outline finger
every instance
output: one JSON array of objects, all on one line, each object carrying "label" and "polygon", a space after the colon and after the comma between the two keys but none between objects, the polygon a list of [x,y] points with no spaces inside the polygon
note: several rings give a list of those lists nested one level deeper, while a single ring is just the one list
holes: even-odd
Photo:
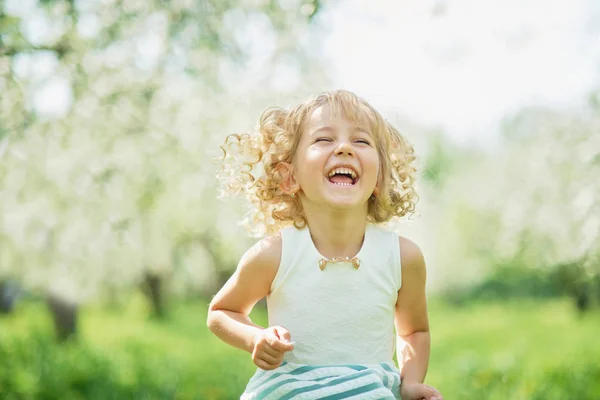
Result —
[{"label": "finger", "polygon": [[268,345],[272,347],[274,347],[275,343],[280,342],[280,340],[276,333],[274,329],[269,329],[269,330],[265,336],[265,340]]},{"label": "finger", "polygon": [[282,357],[276,357],[269,355],[271,354],[263,353],[259,353],[258,355],[257,353],[257,358],[262,360],[271,365],[277,366],[280,365],[283,359]]},{"label": "finger", "polygon": [[261,359],[256,359],[254,362],[258,367],[264,370],[272,370],[276,368],[277,368],[277,366],[269,364],[263,360]]},{"label": "finger", "polygon": [[273,327],[275,332],[279,339],[280,339],[284,342],[290,342],[291,340],[291,335],[289,331],[284,327],[280,326],[277,326]]},{"label": "finger", "polygon": [[278,358],[283,356],[283,352],[276,349],[267,344],[260,350],[262,351],[267,354],[268,354],[273,357]]},{"label": "finger", "polygon": [[280,340],[277,341],[270,345],[273,349],[281,352],[285,352],[290,351],[294,349],[294,345],[293,344],[284,342]]},{"label": "finger", "polygon": [[420,400],[434,400],[435,396],[434,389],[428,386],[424,385],[419,385],[416,389],[414,393],[415,396]]},{"label": "finger", "polygon": [[427,386],[427,396],[426,398],[430,400],[443,400],[443,397],[442,397],[440,392],[434,388],[430,386]]},{"label": "finger", "polygon": [[294,346],[292,343],[284,342],[277,336],[276,329],[281,327],[275,327],[271,329],[273,329],[266,337],[267,344],[271,346],[276,351],[284,352],[293,350]]}]

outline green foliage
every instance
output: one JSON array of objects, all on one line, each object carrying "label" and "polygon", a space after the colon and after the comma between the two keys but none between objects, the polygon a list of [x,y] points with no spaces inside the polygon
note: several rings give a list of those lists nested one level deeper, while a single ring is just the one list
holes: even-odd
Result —
[{"label": "green foliage", "polygon": [[470,286],[462,287],[453,287],[449,288],[444,291],[444,298],[457,305],[461,305],[479,301],[499,300],[520,298],[524,299],[539,298],[547,298],[558,297],[563,294],[562,290],[562,286],[557,283],[551,274],[544,270],[528,268],[521,265],[501,265],[493,268],[491,273],[481,282]]},{"label": "green foliage", "polygon": [[[148,319],[148,311],[141,299],[134,299],[125,310],[118,311],[95,308],[84,311],[82,317],[83,341],[59,346],[50,339],[50,322],[42,304],[22,304],[15,314],[0,320],[4,328],[0,332],[0,391],[5,399],[237,399],[255,369],[248,354],[225,345],[208,332],[205,325],[206,303],[175,305],[172,314],[164,321]],[[571,312],[571,306],[565,301],[523,301],[468,304],[458,309],[434,300],[430,303],[432,331],[432,355],[427,382],[439,388],[448,399],[522,400],[597,399],[600,395],[600,343],[596,339],[600,324],[600,318],[594,314],[578,317]],[[266,324],[265,310],[256,309],[253,316],[255,323]]]},{"label": "green foliage", "polygon": [[455,168],[461,164],[460,153],[456,146],[452,145],[441,133],[437,133],[430,138],[428,146],[428,152],[424,157],[425,162],[421,174],[424,180],[436,187],[442,186],[447,181],[449,177],[456,173]]}]

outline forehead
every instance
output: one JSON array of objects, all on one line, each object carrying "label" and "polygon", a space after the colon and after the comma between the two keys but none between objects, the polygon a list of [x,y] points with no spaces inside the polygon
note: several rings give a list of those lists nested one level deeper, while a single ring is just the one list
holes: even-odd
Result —
[{"label": "forehead", "polygon": [[372,119],[365,110],[361,110],[359,106],[351,107],[345,106],[341,104],[335,105],[321,105],[314,108],[311,113],[307,115],[306,124],[307,131],[308,130],[320,127],[329,126],[340,123],[348,123],[367,132],[372,132],[375,127]]}]

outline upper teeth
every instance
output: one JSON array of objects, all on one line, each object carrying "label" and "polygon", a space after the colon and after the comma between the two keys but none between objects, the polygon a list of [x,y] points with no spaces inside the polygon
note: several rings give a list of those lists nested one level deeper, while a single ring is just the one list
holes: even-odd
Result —
[{"label": "upper teeth", "polygon": [[356,177],[356,173],[352,170],[348,168],[336,168],[329,172],[328,178],[329,177],[331,177],[335,175],[336,174],[343,174],[350,175],[352,179],[355,179]]}]

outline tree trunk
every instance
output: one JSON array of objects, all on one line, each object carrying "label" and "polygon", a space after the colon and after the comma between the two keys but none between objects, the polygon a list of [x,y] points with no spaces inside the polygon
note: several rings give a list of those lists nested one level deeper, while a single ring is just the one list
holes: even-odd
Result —
[{"label": "tree trunk", "polygon": [[589,310],[590,306],[590,297],[589,293],[586,289],[588,288],[584,286],[580,291],[575,294],[575,304],[579,312],[585,312]]},{"label": "tree trunk", "polygon": [[18,292],[17,288],[11,282],[7,280],[0,280],[0,314],[8,314],[13,311],[15,302]]},{"label": "tree trunk", "polygon": [[149,298],[152,309],[153,316],[161,319],[165,317],[166,312],[165,301],[163,291],[163,278],[156,274],[150,272],[146,272],[145,276],[144,285],[143,289],[145,294]]},{"label": "tree trunk", "polygon": [[78,308],[77,304],[72,303],[62,299],[54,295],[47,295],[46,300],[47,304],[52,314],[54,323],[57,340],[60,342],[64,342],[68,339],[72,338],[75,339],[77,335],[77,324]]}]

